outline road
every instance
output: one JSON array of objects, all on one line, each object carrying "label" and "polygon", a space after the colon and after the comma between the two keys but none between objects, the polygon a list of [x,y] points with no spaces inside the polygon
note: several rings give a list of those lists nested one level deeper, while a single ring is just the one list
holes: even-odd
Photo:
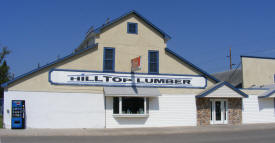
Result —
[{"label": "road", "polygon": [[216,132],[206,133],[199,133],[177,134],[155,135],[143,135],[121,136],[82,136],[84,137],[76,136],[58,136],[40,137],[36,136],[28,137],[1,137],[1,143],[275,143],[275,129],[267,129],[265,130],[259,130],[237,131]]}]

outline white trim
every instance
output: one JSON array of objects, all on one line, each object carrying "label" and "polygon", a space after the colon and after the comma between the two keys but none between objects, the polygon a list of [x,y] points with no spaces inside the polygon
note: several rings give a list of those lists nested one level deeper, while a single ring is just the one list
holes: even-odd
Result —
[{"label": "white trim", "polygon": [[204,97],[222,98],[241,98],[245,97],[243,96],[239,93],[235,91],[226,85],[224,85],[220,87],[211,93],[210,93]]},{"label": "white trim", "polygon": [[113,114],[113,117],[124,117],[128,118],[128,117],[132,118],[133,117],[149,117],[149,114]]},{"label": "white trim", "polygon": [[145,97],[144,98],[144,114],[147,115],[147,110],[146,112],[147,107],[146,109],[147,102],[150,102],[146,100],[148,99]]},{"label": "white trim", "polygon": [[110,97],[153,97],[151,98],[157,97],[162,95],[137,95],[123,94],[125,95],[121,94],[114,94],[112,95],[104,94],[105,96]]},{"label": "white trim", "polygon": [[[147,101],[148,102],[146,97],[142,97],[144,98],[144,110],[143,114],[131,114],[123,113],[122,110],[122,97],[120,96],[116,98],[120,98],[119,99],[119,114],[114,114],[113,112],[113,116],[116,117],[148,117],[149,115],[146,110],[147,105]],[[111,98],[115,98],[116,97],[113,97]]]},{"label": "white trim", "polygon": [[[117,97],[119,98],[119,114],[122,114],[122,98],[121,97]],[[114,98],[114,97],[113,96],[113,98]],[[115,114],[114,113],[114,115],[115,115]]]},{"label": "white trim", "polygon": [[[210,99],[210,102],[212,102],[212,121],[210,118],[210,123],[213,124],[227,124],[228,122],[228,100],[226,99]],[[215,106],[215,102],[216,102],[219,101],[221,102],[221,119],[220,121],[216,121],[216,113]],[[224,108],[224,102],[226,102],[226,111]],[[225,116],[226,114],[226,119],[223,118],[225,118],[224,114]],[[225,110],[225,114],[224,113]]]}]

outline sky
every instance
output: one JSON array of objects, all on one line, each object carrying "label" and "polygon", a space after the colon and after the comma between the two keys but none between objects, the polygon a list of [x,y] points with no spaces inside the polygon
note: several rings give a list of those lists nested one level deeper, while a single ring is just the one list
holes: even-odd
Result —
[{"label": "sky", "polygon": [[107,18],[114,19],[126,13],[131,10],[135,10],[173,38],[167,42],[167,47],[173,50],[191,62],[209,73],[214,73],[229,70],[229,49],[231,46],[232,52],[232,56],[233,68],[237,68],[240,63],[240,55],[275,57],[275,1],[269,0],[180,0],[101,0],[95,1],[91,0],[0,0],[0,46],[7,46],[12,53],[7,57],[7,62],[10,67],[13,74],[18,76],[36,68],[38,64],[44,65],[60,57],[70,54],[81,42],[84,38],[86,33],[91,26],[97,27],[103,24]]}]

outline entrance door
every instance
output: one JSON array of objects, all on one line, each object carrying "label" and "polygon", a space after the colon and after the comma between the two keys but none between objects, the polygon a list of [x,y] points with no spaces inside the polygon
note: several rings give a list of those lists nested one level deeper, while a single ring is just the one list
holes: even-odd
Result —
[{"label": "entrance door", "polygon": [[226,103],[228,103],[226,99],[212,99],[210,100],[211,104],[211,124],[227,124],[227,117],[228,119],[227,110],[228,104]]}]

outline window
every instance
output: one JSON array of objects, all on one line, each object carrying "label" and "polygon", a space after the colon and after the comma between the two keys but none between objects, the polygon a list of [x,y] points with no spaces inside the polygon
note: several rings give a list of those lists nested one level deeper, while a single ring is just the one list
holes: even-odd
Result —
[{"label": "window", "polygon": [[159,73],[159,52],[157,51],[149,51],[148,58],[148,71],[149,69],[148,73]]},{"label": "window", "polygon": [[127,28],[127,32],[131,34],[137,34],[138,32],[138,27],[137,23],[134,23],[128,22]]},{"label": "window", "polygon": [[103,71],[114,71],[115,67],[115,49],[113,48],[104,48],[104,52],[103,67]]},{"label": "window", "polygon": [[114,97],[113,100],[113,114],[119,114],[119,97]]},{"label": "window", "polygon": [[128,115],[133,115],[131,114],[138,115],[145,115],[149,113],[149,102],[148,98],[142,97],[113,97],[113,114]]}]

